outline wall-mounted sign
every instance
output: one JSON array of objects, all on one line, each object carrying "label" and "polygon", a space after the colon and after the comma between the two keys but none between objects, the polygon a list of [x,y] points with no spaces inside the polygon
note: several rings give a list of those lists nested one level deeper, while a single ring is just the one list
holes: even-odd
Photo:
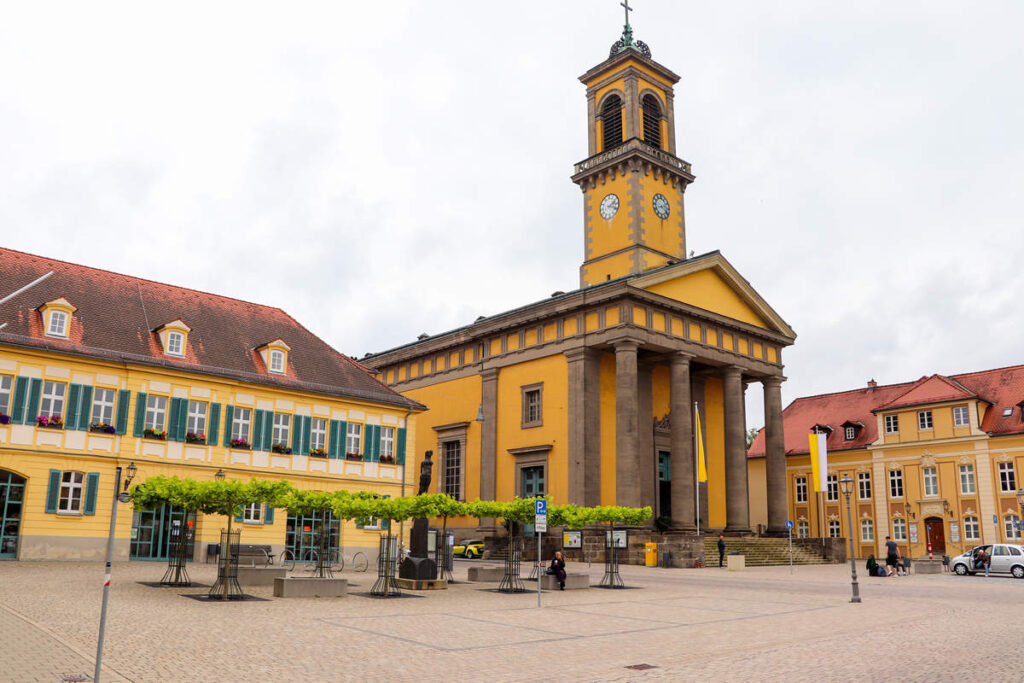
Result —
[{"label": "wall-mounted sign", "polygon": [[610,531],[610,530],[606,532],[606,547],[622,548],[623,549],[627,547],[627,530],[620,530]]},{"label": "wall-mounted sign", "polygon": [[918,543],[918,527],[917,523],[911,523],[908,525],[909,527],[910,543],[914,544]]},{"label": "wall-mounted sign", "polygon": [[959,524],[956,522],[950,522],[950,541],[953,543],[959,543],[960,539]]},{"label": "wall-mounted sign", "polygon": [[563,531],[563,548],[569,549],[572,548],[582,548],[582,531]]}]

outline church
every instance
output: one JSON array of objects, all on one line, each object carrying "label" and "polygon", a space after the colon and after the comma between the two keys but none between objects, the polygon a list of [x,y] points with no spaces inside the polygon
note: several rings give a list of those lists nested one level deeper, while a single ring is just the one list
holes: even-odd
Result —
[{"label": "church", "polygon": [[[660,527],[682,532],[712,529],[741,534],[759,528],[784,533],[787,511],[782,410],[783,349],[793,344],[796,333],[719,251],[687,256],[684,197],[695,177],[690,164],[678,155],[674,116],[674,88],[680,76],[653,59],[648,45],[634,38],[629,22],[605,59],[579,77],[586,89],[587,157],[575,164],[571,180],[581,189],[584,260],[579,269],[579,288],[409,343],[362,359],[389,387],[430,408],[419,417],[415,448],[416,468],[428,450],[437,453],[433,490],[464,500],[508,499],[546,494],[557,504],[651,506]],[[765,457],[747,465],[744,390],[753,382],[764,392]],[[461,535],[490,533],[492,520],[453,520]],[[707,483],[698,482],[695,457],[698,425],[707,460]]]}]

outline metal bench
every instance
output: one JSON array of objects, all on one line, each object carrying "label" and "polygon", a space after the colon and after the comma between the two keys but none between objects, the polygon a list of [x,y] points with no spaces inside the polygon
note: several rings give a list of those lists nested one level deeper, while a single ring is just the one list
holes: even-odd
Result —
[{"label": "metal bench", "polygon": [[274,556],[271,545],[254,544],[240,544],[232,546],[232,554],[238,558],[239,565],[243,563],[243,559],[248,559],[251,567],[256,567],[258,561],[260,566],[269,566],[273,561]]}]

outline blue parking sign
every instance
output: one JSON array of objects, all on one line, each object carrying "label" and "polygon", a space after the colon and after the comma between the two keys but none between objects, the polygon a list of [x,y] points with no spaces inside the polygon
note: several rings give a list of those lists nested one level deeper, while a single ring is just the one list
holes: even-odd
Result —
[{"label": "blue parking sign", "polygon": [[546,511],[547,503],[546,499],[539,499],[535,501],[535,515],[545,515],[548,513]]}]

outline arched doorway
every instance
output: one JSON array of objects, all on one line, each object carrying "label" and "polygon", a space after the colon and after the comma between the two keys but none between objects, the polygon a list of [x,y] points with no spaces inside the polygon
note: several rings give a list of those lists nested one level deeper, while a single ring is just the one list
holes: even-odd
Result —
[{"label": "arched doorway", "polygon": [[25,478],[8,471],[0,470],[0,559],[15,559],[17,555],[20,526],[24,496]]},{"label": "arched doorway", "polygon": [[926,535],[926,542],[931,545],[933,555],[941,555],[945,554],[945,538],[944,527],[945,521],[939,517],[929,517],[924,520]]}]

